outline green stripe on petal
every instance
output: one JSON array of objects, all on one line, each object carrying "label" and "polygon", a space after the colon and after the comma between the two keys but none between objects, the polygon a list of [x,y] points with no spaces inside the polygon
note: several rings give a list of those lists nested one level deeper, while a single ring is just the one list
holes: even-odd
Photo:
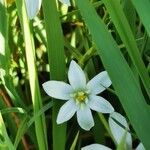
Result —
[{"label": "green stripe on petal", "polygon": [[111,81],[109,77],[107,72],[105,71],[104,71],[100,73],[90,80],[87,84],[88,89],[90,90],[92,94],[97,94],[102,92],[111,85],[112,82]]},{"label": "green stripe on petal", "polygon": [[93,96],[93,95],[89,97],[89,103],[88,104],[91,109],[102,113],[110,113],[114,112],[114,108],[113,107],[107,100],[102,97],[98,96]]},{"label": "green stripe on petal", "polygon": [[86,106],[83,108],[78,110],[77,113],[77,118],[78,124],[79,124],[82,129],[83,127],[83,129],[88,131],[89,130],[94,126],[94,122],[92,114],[90,109]]},{"label": "green stripe on petal", "polygon": [[73,93],[72,87],[68,84],[64,82],[58,81],[48,81],[44,83],[42,84],[44,85],[42,85],[46,93],[50,96],[57,99],[67,100],[71,98],[70,97],[71,93]]},{"label": "green stripe on petal", "polygon": [[80,149],[83,150],[113,150],[103,145],[99,144],[92,144],[87,146],[86,146]]},{"label": "green stripe on petal", "polygon": [[77,90],[80,89],[84,89],[86,86],[86,78],[84,73],[80,66],[74,61],[71,61],[68,72],[68,78],[70,83],[73,88]]},{"label": "green stripe on petal", "polygon": [[29,19],[33,19],[39,11],[41,7],[42,0],[25,0],[26,8]]},{"label": "green stripe on petal", "polygon": [[71,118],[72,118],[72,117],[75,113],[76,112],[78,107],[76,105],[74,100],[69,100],[60,108],[57,118],[57,122],[56,120],[57,124],[60,124],[67,121]]}]

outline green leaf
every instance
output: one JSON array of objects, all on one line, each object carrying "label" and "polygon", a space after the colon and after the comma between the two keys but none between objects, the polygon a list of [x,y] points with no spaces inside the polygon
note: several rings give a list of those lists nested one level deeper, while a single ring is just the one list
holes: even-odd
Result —
[{"label": "green leaf", "polygon": [[87,0],[76,0],[76,3],[86,24],[90,31],[93,38],[93,40],[96,44],[98,49],[98,52],[102,60],[104,65],[107,70],[120,101],[128,117],[129,118],[132,125],[140,139],[144,145],[146,149],[150,149],[150,144],[149,140],[150,130],[149,125],[150,127],[150,119],[149,114],[148,107],[145,101],[144,97],[132,72],[120,51],[116,43],[110,34],[105,25],[102,21],[98,16],[95,10],[92,6],[90,2]]},{"label": "green leaf", "polygon": [[[24,38],[25,46],[25,52],[26,56],[27,64],[29,75],[29,79],[31,94],[33,107],[34,113],[35,115],[42,107],[42,101],[39,84],[37,74],[35,60],[35,49],[33,39],[32,31],[31,31],[29,22],[26,11],[24,0],[16,0],[17,10],[18,8],[18,13],[22,29]],[[44,115],[37,118],[36,117],[35,123],[35,127],[36,135],[38,143],[39,150],[47,150],[48,148],[47,141],[46,126],[45,119]]]},{"label": "green leaf", "polygon": [[5,150],[3,149],[10,150],[15,150],[16,149],[12,143],[9,137],[8,136],[4,122],[2,116],[0,112],[0,149],[1,149]]},{"label": "green leaf", "polygon": [[76,146],[79,135],[79,131],[78,131],[71,146],[70,149],[70,150],[74,150]]},{"label": "green leaf", "polygon": [[129,54],[136,68],[137,69],[142,81],[149,96],[150,98],[150,79],[148,73],[140,55],[140,53],[138,49],[137,45],[132,32],[129,24],[121,6],[119,2],[119,0],[103,0],[104,3],[107,9],[110,14],[111,18],[114,23],[119,34],[126,47]]},{"label": "green leaf", "polygon": [[[50,70],[50,79],[53,80],[65,80],[65,65],[64,48],[63,35],[61,27],[61,23],[59,18],[59,14],[57,10],[56,1],[54,0],[48,1],[50,0],[43,0],[42,4],[43,4],[44,19],[45,23],[47,39],[47,46],[48,58]],[[59,101],[55,100],[53,100],[52,118],[53,132],[53,150],[63,150],[65,149],[66,135],[66,125],[65,123],[61,125],[57,125],[56,120],[60,106],[63,104]]]},{"label": "green leaf", "polygon": [[140,18],[143,23],[143,24],[145,27],[145,28],[147,31],[150,37],[150,21],[149,16],[150,18],[149,14],[150,10],[150,1],[148,0],[143,0],[145,1],[141,0],[131,0],[134,6],[137,11],[138,14]]},{"label": "green leaf", "polygon": [[16,112],[14,113],[26,114],[27,113],[24,109],[17,107],[13,107],[11,108],[7,108],[1,109],[1,114],[11,113],[14,112],[12,113]]},{"label": "green leaf", "polygon": [[16,148],[17,146],[18,148],[18,145],[23,136],[34,122],[35,122],[38,117],[42,116],[45,112],[46,111],[52,107],[53,105],[52,101],[50,102],[44,106],[35,114],[30,118],[26,113],[26,115],[23,119],[19,126],[15,140],[14,144]]}]

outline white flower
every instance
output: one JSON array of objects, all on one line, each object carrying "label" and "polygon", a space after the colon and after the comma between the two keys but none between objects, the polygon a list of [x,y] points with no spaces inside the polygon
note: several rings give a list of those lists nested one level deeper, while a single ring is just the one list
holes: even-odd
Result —
[{"label": "white flower", "polygon": [[[40,10],[41,6],[42,0],[25,0],[27,14],[30,20],[34,18]],[[71,5],[70,2],[70,0],[59,0],[60,2],[69,6]]]},{"label": "white flower", "polygon": [[60,2],[69,6],[71,5],[70,0],[59,0]]},{"label": "white flower", "polygon": [[[107,146],[101,145],[101,144],[92,144],[84,147],[85,147],[81,148],[81,150],[112,150],[112,149],[110,149],[109,147],[106,147]],[[142,143],[139,144],[135,150],[145,150],[145,149]],[[125,149],[125,150],[129,150],[129,149]],[[130,150],[131,150],[131,149]]]},{"label": "white flower", "polygon": [[39,11],[41,7],[42,0],[25,0],[27,14],[29,18],[29,19],[33,19],[37,14]]},{"label": "white flower", "polygon": [[102,113],[112,113],[114,110],[112,106],[108,101],[101,97],[96,95],[102,92],[108,87],[111,85],[111,81],[106,71],[104,71],[100,73],[92,79],[86,84],[86,78],[83,71],[80,67],[75,61],[71,61],[69,68],[68,74],[69,84],[59,81],[50,81],[43,83],[43,87],[46,93],[50,96],[57,99],[68,100],[60,109],[58,115],[57,119],[57,123],[60,124],[66,121],[68,121],[77,111],[77,120],[82,129],[89,130],[94,126],[94,121],[92,116],[91,109]]},{"label": "white flower", "polygon": [[92,144],[87,146],[86,146],[80,149],[83,150],[113,150],[103,145],[99,144]]},{"label": "white flower", "polygon": [[[126,149],[130,150],[131,148],[132,150],[132,141],[131,134],[128,132],[126,131],[129,131],[128,123],[127,122],[125,117],[124,117],[120,114],[116,112],[112,112],[114,113],[110,114],[109,121],[109,126],[113,135],[114,138],[117,144],[120,144],[124,137],[125,139],[125,145]],[[120,124],[117,123],[119,122]]]},{"label": "white flower", "polygon": [[[129,128],[126,120],[125,117],[124,117],[120,114],[116,112],[114,112],[110,114],[109,121],[109,126],[113,135],[114,138],[118,146],[122,141],[122,139],[123,141],[125,137],[124,145],[125,143],[124,148],[126,150],[131,150],[132,148],[132,141],[131,134],[127,131],[129,131]],[[113,150],[109,148],[100,144],[92,144],[87,146],[86,146],[81,149],[82,150]],[[145,149],[142,143],[140,143],[136,148],[135,150],[145,150]]]}]

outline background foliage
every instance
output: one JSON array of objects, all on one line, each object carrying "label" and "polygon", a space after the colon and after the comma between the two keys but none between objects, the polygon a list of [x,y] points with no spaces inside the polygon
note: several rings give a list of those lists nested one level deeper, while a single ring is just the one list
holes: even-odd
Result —
[{"label": "background foliage", "polygon": [[149,76],[150,70],[150,18],[149,14],[150,6],[150,0],[79,0],[71,1],[72,6],[68,7],[55,0],[43,0],[41,9],[37,16],[32,20],[28,19],[24,2],[23,0],[0,0],[0,107],[1,111],[0,122],[0,149],[38,149],[42,150],[49,149],[60,150],[67,149],[79,149],[83,146],[94,142],[104,144],[115,149],[115,146],[103,123],[105,119],[109,118],[106,114],[103,119],[98,114],[93,113],[96,124],[90,132],[86,132],[80,128],[76,122],[76,117],[64,124],[57,126],[56,121],[57,114],[62,103],[56,101],[47,96],[42,89],[42,83],[51,79],[58,80],[67,81],[66,77],[69,64],[72,59],[76,60],[86,73],[89,80],[102,70],[107,70],[113,83],[110,89],[103,92],[103,96],[109,100],[117,112],[127,116],[129,123],[132,128],[131,132],[134,138],[133,147],[135,147],[140,140],[144,145],[146,149],[150,149],[150,127],[149,107],[150,99],[150,80]]}]

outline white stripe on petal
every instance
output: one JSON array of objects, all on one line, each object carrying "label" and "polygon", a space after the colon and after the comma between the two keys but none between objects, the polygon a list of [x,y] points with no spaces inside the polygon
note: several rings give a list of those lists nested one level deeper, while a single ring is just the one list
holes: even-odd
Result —
[{"label": "white stripe on petal", "polygon": [[77,119],[78,123],[82,129],[83,128],[85,130],[89,130],[94,126],[94,122],[92,114],[90,109],[86,106],[84,108],[77,110]]},{"label": "white stripe on petal", "polygon": [[102,72],[97,75],[87,83],[88,90],[89,88],[92,94],[96,94],[100,93],[105,90],[105,89],[111,85],[111,81],[109,77],[107,72],[105,71]]},{"label": "white stripe on petal", "polygon": [[28,17],[30,18],[28,19],[33,19],[39,11],[41,6],[42,0],[25,0],[26,8]]},{"label": "white stripe on petal", "polygon": [[71,5],[70,2],[70,0],[59,0],[60,2],[69,6]]},{"label": "white stripe on petal", "polygon": [[72,88],[69,84],[59,81],[48,81],[44,83],[43,82],[43,87],[46,93],[50,96],[57,99],[61,99],[66,100],[70,99],[70,95],[72,92]]},{"label": "white stripe on petal", "polygon": [[86,146],[80,149],[83,150],[113,150],[103,145],[99,144],[92,144],[87,146]]},{"label": "white stripe on petal", "polygon": [[72,117],[75,113],[78,107],[76,105],[74,100],[69,100],[60,108],[57,118],[57,124],[60,124],[67,121],[71,118],[72,118]]},{"label": "white stripe on petal", "polygon": [[107,100],[102,97],[98,96],[90,96],[89,99],[89,103],[88,104],[91,109],[102,113],[110,113],[114,112],[114,108],[112,106]]},{"label": "white stripe on petal", "polygon": [[[124,117],[120,114],[116,112],[115,112],[111,114],[110,113],[109,121],[109,125],[112,133],[117,143],[120,144],[121,141],[124,137],[126,133],[126,143],[127,149],[132,149],[132,141],[131,134],[128,132],[121,126],[122,124],[123,126],[129,130],[129,128],[126,120],[125,117]],[[121,125],[119,125],[119,124],[115,122],[112,118],[113,118],[121,124]]]},{"label": "white stripe on petal", "polygon": [[77,89],[82,89],[86,87],[86,80],[85,75],[83,71],[79,65],[74,61],[72,60],[69,67],[68,74],[68,78],[71,85],[74,89],[79,90]]}]

